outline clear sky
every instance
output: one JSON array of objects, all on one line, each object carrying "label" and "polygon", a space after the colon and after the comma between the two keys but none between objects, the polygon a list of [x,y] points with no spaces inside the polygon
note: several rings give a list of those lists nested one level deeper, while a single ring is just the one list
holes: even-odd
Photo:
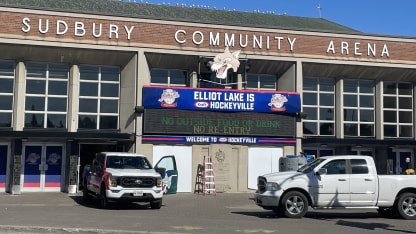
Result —
[{"label": "clear sky", "polygon": [[[188,7],[192,5],[220,9],[254,12],[254,10],[261,12],[273,12],[276,14],[285,14],[293,16],[310,17],[318,18],[321,17],[325,19],[354,29],[365,33],[369,33],[393,35],[408,36],[416,37],[416,0],[318,0],[131,0],[129,1],[144,2],[155,4],[161,4],[180,5],[184,4]],[[319,5],[321,10],[317,9]]]}]

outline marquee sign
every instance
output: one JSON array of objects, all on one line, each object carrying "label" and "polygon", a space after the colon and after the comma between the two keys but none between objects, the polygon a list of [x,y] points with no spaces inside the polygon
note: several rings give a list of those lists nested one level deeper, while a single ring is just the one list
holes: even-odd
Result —
[{"label": "marquee sign", "polygon": [[230,90],[218,89],[187,88],[182,87],[143,86],[143,104],[144,108],[171,109],[176,109],[210,111],[254,112],[290,113],[300,113],[300,97],[299,93],[289,92],[263,91]]},{"label": "marquee sign", "polygon": [[252,136],[275,137],[294,137],[296,134],[295,130],[296,118],[294,115],[269,113],[247,112],[229,112],[207,111],[181,110],[175,109],[144,109],[144,117],[143,134],[161,134],[174,135],[178,134],[200,136],[204,135],[225,136]]}]

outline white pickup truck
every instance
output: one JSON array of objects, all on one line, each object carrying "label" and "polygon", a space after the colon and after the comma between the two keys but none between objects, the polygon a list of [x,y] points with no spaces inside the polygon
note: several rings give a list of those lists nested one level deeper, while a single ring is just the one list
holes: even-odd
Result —
[{"label": "white pickup truck", "polygon": [[259,206],[290,218],[299,218],[305,215],[310,205],[313,208],[377,208],[379,213],[384,217],[392,217],[399,216],[405,219],[416,219],[416,175],[377,175],[375,164],[373,158],[369,156],[345,155],[347,156],[331,156],[318,158],[295,171],[271,173],[258,177],[257,181],[258,185],[258,189],[255,194],[254,201]]}]

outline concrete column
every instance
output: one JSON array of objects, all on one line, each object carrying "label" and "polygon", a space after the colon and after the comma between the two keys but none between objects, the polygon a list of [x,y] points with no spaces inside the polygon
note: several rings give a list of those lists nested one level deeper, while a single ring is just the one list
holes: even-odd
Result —
[{"label": "concrete column", "polygon": [[[302,100],[303,92],[303,74],[302,63],[299,59],[296,63],[296,71],[293,78],[295,81],[295,91],[299,93],[300,93],[300,99]],[[303,125],[301,120],[300,122],[296,122],[296,147],[295,151],[297,156],[300,152],[302,152],[302,147],[303,129]],[[279,89],[280,91],[280,86]],[[301,102],[302,105],[302,101]]]},{"label": "concrete column", "polygon": [[24,116],[25,94],[25,84],[26,70],[25,65],[23,61],[18,61],[16,66],[16,70],[14,88],[14,97],[13,118],[13,131],[23,131],[24,125]]},{"label": "concrete column", "polygon": [[[142,100],[142,87],[145,85],[149,85],[151,77],[150,76],[150,70],[145,56],[144,51],[138,51],[138,57],[137,61],[138,73],[136,77],[137,81],[137,85],[136,90],[137,90],[136,97],[136,106],[141,106],[143,105]],[[142,114],[137,114],[136,116],[135,133],[135,147],[134,151],[136,152],[140,152],[140,150],[142,142],[142,137],[143,131],[142,127],[143,123],[143,118]]]},{"label": "concrete column", "polygon": [[301,92],[296,89],[300,86],[295,85],[303,82],[303,75],[296,72],[299,72],[297,64],[300,64],[300,71],[302,72],[301,62],[299,60],[299,62],[300,63],[294,64],[282,75],[278,78],[277,85],[279,91],[292,92]]},{"label": "concrete column", "polygon": [[383,82],[384,81],[381,80],[377,81],[375,87],[376,87],[375,94],[375,133],[376,139],[381,140],[385,139],[384,138],[384,123],[383,108],[384,104],[383,95]]},{"label": "concrete column", "polygon": [[238,90],[242,90],[244,88],[243,85],[243,75],[245,74],[237,74],[237,88]]},{"label": "concrete column", "polygon": [[[77,193],[78,183],[79,185],[78,176],[79,165],[78,166],[79,157],[79,146],[78,142],[67,142],[67,151],[66,164],[69,166],[65,167],[70,169],[66,170],[65,177],[66,177],[65,181],[65,185],[69,185],[67,186],[68,190],[68,193]],[[82,173],[81,170],[80,173]]]},{"label": "concrete column", "polygon": [[14,165],[12,166],[10,175],[11,177],[11,185],[10,183],[11,190],[11,194],[16,195],[21,194],[21,187],[20,183],[21,177],[22,155],[22,142],[19,138],[18,140],[15,140],[12,144],[12,155],[10,165]]},{"label": "concrete column", "polygon": [[190,81],[189,82],[190,87],[193,88],[197,88],[198,86],[198,75],[196,71],[192,71],[189,76]]},{"label": "concrete column", "polygon": [[337,139],[343,139],[344,137],[344,126],[343,101],[343,79],[336,79],[335,82],[335,107],[334,113],[335,111],[335,127],[336,131],[335,135]]},{"label": "concrete column", "polygon": [[69,81],[68,102],[68,132],[76,132],[78,128],[78,122],[79,100],[79,85],[80,77],[79,66],[77,65],[72,65],[70,69],[69,76]]}]

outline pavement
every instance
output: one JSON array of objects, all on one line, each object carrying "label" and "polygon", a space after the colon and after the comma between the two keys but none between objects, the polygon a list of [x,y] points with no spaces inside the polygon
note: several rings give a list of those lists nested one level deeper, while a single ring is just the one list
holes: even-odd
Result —
[{"label": "pavement", "polygon": [[[251,193],[220,193],[216,196],[212,195],[205,196],[201,194],[185,193],[164,196],[163,206],[160,211],[150,210],[147,204],[127,205],[123,207],[111,208],[108,210],[103,210],[99,209],[98,201],[90,203],[85,203],[82,199],[82,193],[73,194],[49,192],[43,193],[31,193],[27,192],[20,195],[13,195],[6,193],[0,193],[0,233],[12,234],[20,233],[24,234],[29,233],[60,233],[64,234],[69,233],[90,234],[103,233],[101,234],[114,233],[145,233],[149,234],[158,233],[189,233],[189,231],[180,232],[161,231],[153,232],[151,227],[144,226],[147,223],[154,222],[161,215],[178,216],[180,218],[179,214],[190,213],[191,218],[193,212],[200,210],[205,206],[209,209],[222,210],[227,204],[231,205],[236,202],[250,209],[260,209],[250,200],[254,195]],[[141,227],[129,226],[136,219],[130,221],[131,215],[137,216],[143,216],[141,220],[148,219]],[[101,220],[106,218],[110,218],[109,222],[97,222],[94,220]],[[111,218],[115,214],[119,217]],[[143,212],[139,210],[147,210],[149,211]],[[138,229],[146,231],[134,231]]]}]

